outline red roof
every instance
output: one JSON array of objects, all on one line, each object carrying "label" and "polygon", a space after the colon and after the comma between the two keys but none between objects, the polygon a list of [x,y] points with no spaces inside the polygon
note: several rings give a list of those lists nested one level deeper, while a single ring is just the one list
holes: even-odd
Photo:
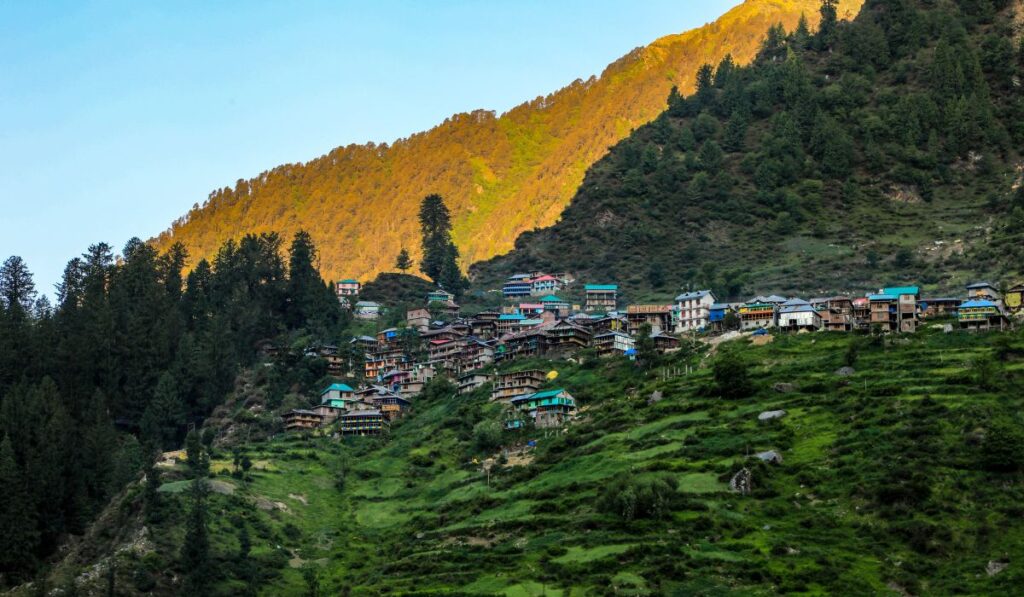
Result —
[{"label": "red roof", "polygon": [[532,282],[547,281],[557,281],[555,280],[557,279],[550,275],[544,275],[539,277],[532,280]]}]

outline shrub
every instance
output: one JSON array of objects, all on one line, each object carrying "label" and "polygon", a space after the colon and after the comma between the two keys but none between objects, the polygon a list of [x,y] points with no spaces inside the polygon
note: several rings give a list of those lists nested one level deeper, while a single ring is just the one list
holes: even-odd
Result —
[{"label": "shrub", "polygon": [[987,470],[997,472],[1013,472],[1024,468],[1024,435],[1015,426],[1003,421],[998,421],[989,426],[981,445],[981,464]]},{"label": "shrub", "polygon": [[669,515],[677,495],[677,483],[674,478],[666,475],[659,475],[640,478],[632,476],[620,477],[611,483],[598,497],[597,507],[599,511],[616,516],[626,521],[637,519],[663,519]]},{"label": "shrub", "polygon": [[723,398],[732,399],[737,399],[749,396],[753,393],[753,385],[749,378],[747,364],[733,352],[724,352],[714,362],[712,368],[714,382],[717,391]]}]

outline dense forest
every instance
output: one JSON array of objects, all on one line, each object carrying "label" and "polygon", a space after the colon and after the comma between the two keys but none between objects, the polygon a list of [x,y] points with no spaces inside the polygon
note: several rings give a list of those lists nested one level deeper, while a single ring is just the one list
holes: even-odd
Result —
[{"label": "dense forest", "polygon": [[[98,243],[68,263],[58,289],[56,306],[37,294],[28,266],[18,257],[9,257],[0,269],[0,489],[6,500],[0,515],[0,567],[4,584],[30,579],[39,564],[70,534],[81,535],[108,500],[152,463],[158,451],[179,448],[188,428],[199,426],[233,389],[237,372],[254,360],[259,342],[267,340],[303,347],[339,339],[349,318],[315,268],[316,247],[302,231],[294,236],[285,261],[281,238],[274,234],[252,235],[224,244],[210,263],[202,259],[185,278],[182,274],[187,255],[179,245],[162,254],[138,239],[130,240],[117,258],[108,244]],[[305,372],[312,381],[324,375],[322,367]],[[302,377],[301,365],[292,374]]]},{"label": "dense forest", "polygon": [[800,293],[855,292],[897,281],[917,282],[930,290],[949,291],[972,279],[1021,276],[1024,191],[1020,190],[1020,148],[1024,142],[1024,102],[1019,91],[1024,68],[1024,48],[1009,1],[972,0],[927,2],[870,0],[852,23],[836,20],[831,6],[819,32],[811,36],[805,22],[792,29],[771,27],[755,63],[741,68],[728,58],[697,70],[695,94],[685,98],[673,91],[663,114],[619,144],[592,169],[557,225],[520,236],[512,253],[471,267],[471,275],[480,287],[494,287],[506,275],[519,270],[570,271],[589,281],[617,282],[638,296],[674,293],[679,285],[713,288],[721,297],[740,298],[751,291]]},{"label": "dense forest", "polygon": [[[728,52],[739,62],[749,61],[757,52],[759,39],[768,26],[778,21],[792,28],[804,12],[816,20],[817,0],[748,0],[707,26],[686,33],[668,36],[631,52],[607,67],[600,76],[576,81],[561,90],[519,105],[502,115],[483,110],[455,115],[433,129],[391,143],[344,146],[308,162],[283,165],[210,194],[208,200],[190,211],[153,242],[161,252],[176,242],[184,243],[193,259],[211,258],[223,242],[250,233],[275,232],[287,237],[300,229],[308,231],[321,249],[323,274],[330,279],[357,278],[365,282],[378,273],[393,271],[394,256],[405,246],[418,262],[420,249],[405,242],[415,235],[418,200],[429,192],[444,195],[453,214],[454,239],[463,257],[462,267],[510,250],[519,233],[554,223],[578,187],[588,167],[607,152],[607,148],[659,114],[671,85],[692,89],[690,74],[704,61],[721,59]],[[843,0],[841,12],[853,14],[862,0]]]}]

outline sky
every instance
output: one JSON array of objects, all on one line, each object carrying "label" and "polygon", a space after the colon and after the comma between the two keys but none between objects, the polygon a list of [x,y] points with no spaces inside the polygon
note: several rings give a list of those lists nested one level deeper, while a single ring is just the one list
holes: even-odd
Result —
[{"label": "sky", "polygon": [[120,249],[130,237],[153,237],[213,191],[283,163],[307,161],[347,143],[389,142],[436,125],[452,114],[480,108],[502,111],[596,73],[618,57],[661,36],[701,26],[738,4],[740,0],[380,0],[320,2],[208,1],[141,2],[0,0],[0,259],[20,254],[34,273],[38,291],[51,295],[67,261],[100,240]]}]

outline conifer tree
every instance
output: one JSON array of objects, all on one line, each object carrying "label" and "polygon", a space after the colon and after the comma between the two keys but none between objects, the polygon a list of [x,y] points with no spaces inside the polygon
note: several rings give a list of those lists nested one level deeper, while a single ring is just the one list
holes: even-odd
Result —
[{"label": "conifer tree", "polygon": [[203,478],[198,478],[192,481],[189,498],[189,509],[186,521],[186,530],[183,544],[181,549],[180,560],[183,570],[187,573],[185,586],[188,592],[200,595],[206,595],[211,574],[209,558],[210,543],[209,538],[207,503],[209,493],[208,482]]},{"label": "conifer tree", "polygon": [[403,247],[400,251],[396,259],[395,267],[404,273],[413,267],[413,263],[407,250]]},{"label": "conifer tree", "polygon": [[165,372],[160,377],[153,397],[143,414],[141,422],[141,433],[146,443],[159,451],[173,446],[178,434],[180,427],[184,425],[186,414],[184,406],[177,391],[175,380],[170,373]]},{"label": "conifer tree", "polygon": [[35,560],[34,555],[39,538],[36,529],[36,517],[32,507],[31,498],[25,479],[15,460],[15,452],[9,435],[5,435],[0,444],[0,493],[3,497],[3,506],[0,510],[0,580],[0,584],[12,584],[26,580],[35,568]]}]

